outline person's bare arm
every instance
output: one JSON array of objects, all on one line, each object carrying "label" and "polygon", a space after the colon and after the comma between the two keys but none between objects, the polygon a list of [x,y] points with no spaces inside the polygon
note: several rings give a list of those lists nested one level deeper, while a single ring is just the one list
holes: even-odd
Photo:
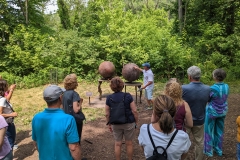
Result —
[{"label": "person's bare arm", "polygon": [[187,102],[184,102],[186,114],[185,115],[185,125],[190,128],[194,127],[193,126],[193,123],[192,114],[189,106]]},{"label": "person's bare arm", "polygon": [[105,105],[105,115],[107,123],[109,122],[110,113],[110,109],[108,105]]},{"label": "person's bare arm", "polygon": [[80,111],[80,107],[77,101],[73,102],[73,109],[75,113],[78,113]]},{"label": "person's bare arm", "polygon": [[132,112],[134,116],[136,125],[138,124],[138,114],[136,105],[134,101],[130,103],[130,107]]},{"label": "person's bare arm", "polygon": [[146,89],[145,88],[153,83],[152,81],[149,81],[147,84],[142,87],[142,89]]},{"label": "person's bare arm", "polygon": [[4,107],[0,106],[0,115],[1,115],[6,118],[9,117],[17,117],[17,113],[15,112],[13,112],[9,114],[3,114],[3,108]]},{"label": "person's bare arm", "polygon": [[9,89],[9,93],[8,94],[5,98],[8,100],[6,101],[10,101],[11,98],[14,90],[16,88],[16,84],[12,84]]},{"label": "person's bare arm", "polygon": [[143,69],[140,68],[136,66],[133,67],[133,68],[142,72],[143,72]]},{"label": "person's bare arm", "polygon": [[6,131],[6,126],[5,128],[1,128],[0,131],[0,148],[2,148],[4,141],[4,139]]},{"label": "person's bare arm", "polygon": [[76,160],[81,160],[81,152],[80,145],[77,141],[77,143],[69,144],[69,148],[73,159]]}]

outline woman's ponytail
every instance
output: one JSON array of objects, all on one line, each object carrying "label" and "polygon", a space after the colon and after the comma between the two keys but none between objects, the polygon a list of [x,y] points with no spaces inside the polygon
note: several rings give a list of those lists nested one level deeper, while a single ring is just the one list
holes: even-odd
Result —
[{"label": "woman's ponytail", "polygon": [[176,108],[173,100],[169,97],[165,95],[161,95],[157,97],[154,102],[154,113],[159,117],[160,117],[158,122],[161,129],[165,134],[169,134],[173,128],[174,123],[174,119],[173,118],[175,114],[176,110]]}]

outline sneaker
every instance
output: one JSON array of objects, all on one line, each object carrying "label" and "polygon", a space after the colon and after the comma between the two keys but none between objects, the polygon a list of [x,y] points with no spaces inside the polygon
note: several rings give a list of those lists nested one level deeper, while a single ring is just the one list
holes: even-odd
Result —
[{"label": "sneaker", "polygon": [[14,145],[13,148],[13,150],[17,150],[18,149],[18,145]]}]

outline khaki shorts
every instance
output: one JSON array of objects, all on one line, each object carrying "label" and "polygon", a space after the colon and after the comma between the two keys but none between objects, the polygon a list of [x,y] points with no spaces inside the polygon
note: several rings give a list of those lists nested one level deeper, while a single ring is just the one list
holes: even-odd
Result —
[{"label": "khaki shorts", "polygon": [[134,136],[135,128],[135,123],[126,123],[128,124],[112,125],[113,134],[115,141],[122,141],[123,137],[124,134],[125,140],[130,141],[128,140],[133,140]]}]

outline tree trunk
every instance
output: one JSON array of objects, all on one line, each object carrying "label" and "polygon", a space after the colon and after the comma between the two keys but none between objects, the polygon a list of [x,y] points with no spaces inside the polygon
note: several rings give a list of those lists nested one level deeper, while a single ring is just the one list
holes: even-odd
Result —
[{"label": "tree trunk", "polygon": [[179,26],[180,34],[182,32],[182,28],[183,16],[182,4],[182,0],[178,0],[178,12],[179,22]]},{"label": "tree trunk", "polygon": [[26,25],[28,25],[28,0],[25,0],[25,15]]}]

